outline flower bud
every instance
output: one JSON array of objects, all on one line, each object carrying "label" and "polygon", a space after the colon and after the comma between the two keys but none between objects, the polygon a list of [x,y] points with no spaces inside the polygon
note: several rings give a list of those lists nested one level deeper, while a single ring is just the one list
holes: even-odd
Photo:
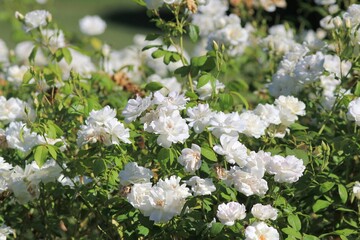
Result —
[{"label": "flower bud", "polygon": [[345,24],[346,28],[351,28],[352,27],[351,20],[350,18],[345,18]]},{"label": "flower bud", "polygon": [[15,14],[15,18],[21,21],[25,20],[24,19],[24,14],[23,16],[20,12],[16,11]]},{"label": "flower bud", "polygon": [[336,16],[333,20],[333,22],[336,28],[339,28],[343,26],[343,24],[342,19],[338,16]]}]

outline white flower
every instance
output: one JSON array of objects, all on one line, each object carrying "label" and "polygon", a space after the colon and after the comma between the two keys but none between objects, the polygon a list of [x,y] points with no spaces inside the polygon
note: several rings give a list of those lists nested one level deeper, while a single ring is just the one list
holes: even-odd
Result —
[{"label": "white flower", "polygon": [[[29,57],[34,47],[34,43],[31,41],[24,41],[17,44],[14,50],[16,56],[19,61],[20,62],[29,63]],[[34,61],[36,65],[43,65],[48,64],[48,60],[44,55],[40,47],[36,53],[35,60],[36,61]]]},{"label": "white flower", "polygon": [[164,4],[164,0],[145,0],[145,1],[147,8],[152,10],[153,9],[157,9],[163,5]]},{"label": "white flower", "polygon": [[131,143],[131,141],[129,139],[130,135],[130,131],[129,129],[124,127],[124,125],[115,118],[113,118],[105,122],[104,126],[106,131],[109,135],[110,139],[110,142],[104,142],[104,144],[108,146],[108,145],[115,144],[119,144],[119,140],[125,143]]},{"label": "white flower", "polygon": [[241,220],[245,218],[246,216],[246,212],[245,205],[241,204],[237,202],[230,202],[226,204],[224,203],[223,203],[218,206],[217,212],[217,216],[221,223],[225,225],[230,226],[234,225],[236,220]]},{"label": "white flower", "polygon": [[88,16],[86,16],[79,20],[80,31],[85,34],[90,36],[99,35],[103,33],[104,33],[105,30],[107,25],[106,26],[106,22],[96,15],[92,16],[86,15]]},{"label": "white flower", "polygon": [[344,12],[343,18],[346,19],[346,18],[350,20],[352,28],[360,24],[360,4],[353,4],[349,6],[346,12],[345,14]]},{"label": "white flower", "polygon": [[212,130],[213,135],[219,138],[223,134],[225,134],[231,136],[238,137],[239,133],[244,131],[245,130],[245,126],[241,124],[240,125],[241,121],[239,114],[236,112],[234,112],[226,114],[222,112],[217,112],[219,113],[215,113],[210,121],[210,127],[208,128],[211,132]]},{"label": "white flower", "polygon": [[1,225],[0,228],[0,240],[6,240],[8,235],[13,234],[14,232],[14,230],[9,227],[8,227],[5,225]]},{"label": "white flower", "polygon": [[178,158],[178,162],[183,166],[184,166],[186,172],[193,173],[201,167],[201,162],[202,164],[201,157],[201,148],[197,145],[192,143],[191,148],[186,148],[182,150],[181,154]]},{"label": "white flower", "polygon": [[246,239],[244,240],[278,240],[280,239],[279,234],[275,228],[271,227],[269,227],[266,223],[262,222],[256,222],[246,228],[245,231],[245,235]]},{"label": "white flower", "polygon": [[360,182],[358,181],[356,181],[353,187],[353,194],[354,194],[356,198],[360,200]]},{"label": "white flower", "polygon": [[213,116],[214,112],[211,111],[208,104],[204,104],[199,104],[195,107],[191,108],[187,108],[187,112],[188,118],[185,119],[189,122],[188,125],[193,128],[196,133],[200,133],[204,131],[205,128],[209,125],[210,121],[210,120]]},{"label": "white flower", "polygon": [[28,31],[39,27],[46,26],[49,21],[50,21],[52,17],[50,13],[48,11],[44,10],[34,10],[36,11],[32,11],[26,14],[24,18],[25,26],[25,30]]},{"label": "white flower", "polygon": [[263,221],[268,219],[275,220],[276,220],[277,216],[277,209],[274,208],[270,205],[254,204],[251,210],[252,215],[258,219]]},{"label": "white flower", "polygon": [[138,117],[152,105],[152,99],[151,101],[152,95],[148,96],[149,97],[141,98],[138,94],[136,98],[137,99],[130,99],[127,104],[125,108],[122,113],[122,114],[125,118],[125,122],[128,123],[132,122],[133,121]]},{"label": "white flower", "polygon": [[249,111],[248,111],[241,113],[239,117],[241,122],[237,124],[241,125],[245,127],[242,133],[248,136],[253,136],[251,137],[259,138],[263,135],[265,135],[265,131],[268,125],[266,121],[261,120],[261,118],[257,115]]},{"label": "white flower", "polygon": [[158,115],[158,119],[154,121],[154,133],[159,134],[159,136],[157,139],[157,143],[161,146],[168,148],[174,143],[180,142],[183,143],[189,136],[189,129],[187,124],[185,120],[180,115],[179,110],[175,110],[171,112],[163,111],[161,110]]},{"label": "white flower", "polygon": [[324,70],[324,55],[319,51],[315,54],[306,56],[303,58],[296,64],[295,69],[295,77],[302,83],[307,83],[316,81],[322,74]]},{"label": "white flower", "polygon": [[14,66],[10,66],[7,70],[7,80],[17,87],[21,85],[23,81],[23,78],[26,72],[28,71],[29,67],[22,65],[23,66],[12,65]]},{"label": "white flower", "polygon": [[131,192],[127,195],[127,199],[130,204],[134,207],[142,211],[147,211],[151,209],[151,206],[149,206],[148,201],[148,196],[150,191],[152,187],[152,183],[148,182],[144,183],[138,183],[134,184],[131,188]]},{"label": "white flower", "polygon": [[24,102],[17,98],[11,98],[7,100],[6,101],[6,97],[0,96],[0,121],[3,121],[5,124],[11,122],[18,120],[27,120],[34,121],[35,119],[35,114],[34,110],[30,107],[30,105]]},{"label": "white flower", "polygon": [[151,170],[144,167],[139,167],[137,163],[135,162],[131,162],[127,164],[126,163],[124,170],[120,171],[119,176],[121,185],[128,185],[138,183],[143,183],[150,182],[150,180],[153,176],[153,174]]},{"label": "white flower", "polygon": [[348,109],[347,116],[349,120],[355,121],[356,124],[360,126],[360,98],[356,98],[350,102],[348,106]]},{"label": "white flower", "polygon": [[116,114],[116,111],[107,106],[100,110],[92,110],[89,115],[85,122],[87,124],[79,126],[81,127],[77,134],[78,136],[77,142],[79,146],[81,146],[87,143],[91,143],[102,142],[105,146],[109,146],[113,144],[120,144],[119,140],[125,143],[132,143],[129,139],[130,136],[129,129],[125,128],[124,125],[115,118]]},{"label": "white flower", "polygon": [[258,178],[263,178],[266,171],[266,165],[271,159],[272,158],[270,153],[266,152],[262,151],[257,152],[251,151],[247,158],[247,163],[243,170],[249,173]]},{"label": "white flower", "polygon": [[351,68],[352,65],[350,61],[341,61],[340,57],[336,55],[325,55],[324,62],[323,66],[327,72],[332,73],[339,78],[346,76],[349,72]]},{"label": "white flower", "polygon": [[272,124],[277,125],[281,123],[280,117],[280,113],[278,109],[273,105],[268,104],[262,105],[264,104],[258,104],[256,108],[254,109],[254,113],[260,117],[262,121],[266,121],[268,124]]},{"label": "white flower", "polygon": [[284,182],[289,183],[293,183],[299,180],[299,179],[303,174],[305,167],[302,160],[297,158],[294,156],[290,155],[285,158],[279,155],[276,155],[271,158],[271,160],[266,167],[268,172],[275,175],[275,181],[280,183]]},{"label": "white flower", "polygon": [[225,85],[217,80],[216,79],[214,90],[210,81],[204,85],[199,88],[196,88],[195,90],[199,95],[199,99],[204,100],[205,100],[209,99],[212,95],[212,93],[218,94],[219,90],[223,90],[225,87]]},{"label": "white flower", "polygon": [[268,189],[267,181],[255,175],[254,174],[243,171],[238,168],[232,168],[230,172],[234,186],[238,191],[242,193],[246,196],[256,195],[261,196],[265,195]]},{"label": "white flower", "polygon": [[220,141],[221,145],[215,145],[213,148],[215,152],[221,155],[225,155],[225,159],[231,164],[237,164],[241,167],[245,166],[247,161],[248,154],[247,153],[247,148],[241,143],[237,140],[237,137],[234,137],[224,134],[220,136]]},{"label": "white flower", "polygon": [[193,176],[187,181],[186,182],[187,185],[191,186],[191,190],[193,191],[195,197],[196,196],[207,195],[211,195],[212,192],[216,191],[216,188],[211,178],[209,178],[203,179],[197,176]]},{"label": "white flower", "polygon": [[61,69],[63,73],[63,79],[69,79],[70,75],[70,72],[73,71],[77,73],[82,77],[86,78],[91,76],[91,72],[95,71],[96,69],[95,65],[92,62],[90,57],[71,48],[69,48],[72,57],[72,61],[69,65],[64,58],[59,62],[59,66]]},{"label": "white flower", "polygon": [[280,96],[279,98],[275,100],[275,104],[278,108],[280,112],[280,118],[283,125],[288,126],[293,123],[298,119],[297,115],[304,116],[305,114],[305,104],[296,98],[292,96]]},{"label": "white flower", "polygon": [[185,106],[187,102],[189,99],[184,96],[184,94],[180,94],[177,92],[170,92],[166,98],[160,91],[156,91],[154,94],[154,96],[153,103],[157,105],[161,108],[165,108],[167,110],[180,110],[185,109]]},{"label": "white flower", "polygon": [[65,47],[65,37],[63,31],[58,29],[55,30],[51,29],[45,29],[41,31],[41,32],[44,42],[54,53],[57,49]]},{"label": "white flower", "polygon": [[31,132],[30,128],[29,130],[23,122],[11,122],[9,126],[6,128],[5,132],[7,144],[9,148],[16,149],[21,151],[25,153],[28,153],[35,146],[39,144],[39,139],[37,134],[33,132]]},{"label": "white flower", "polygon": [[154,221],[156,223],[163,222],[167,222],[176,215],[180,214],[185,203],[185,199],[191,195],[188,189],[185,184],[180,186],[180,177],[171,176],[170,178],[163,180],[161,179],[155,186],[151,186],[151,183],[134,184],[130,192],[127,196],[128,201],[136,208],[138,208],[145,216],[149,216],[150,220]]}]

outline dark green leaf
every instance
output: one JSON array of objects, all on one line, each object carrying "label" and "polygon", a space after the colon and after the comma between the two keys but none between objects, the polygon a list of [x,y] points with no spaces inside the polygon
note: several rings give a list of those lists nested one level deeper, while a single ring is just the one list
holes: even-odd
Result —
[{"label": "dark green leaf", "polygon": [[214,222],[216,223],[212,223],[210,231],[210,233],[213,237],[214,236],[218,235],[222,230],[224,226],[222,223]]},{"label": "dark green leaf", "polygon": [[161,83],[155,82],[152,82],[148,83],[145,87],[145,89],[151,91],[155,91],[159,90],[163,88],[163,85]]}]

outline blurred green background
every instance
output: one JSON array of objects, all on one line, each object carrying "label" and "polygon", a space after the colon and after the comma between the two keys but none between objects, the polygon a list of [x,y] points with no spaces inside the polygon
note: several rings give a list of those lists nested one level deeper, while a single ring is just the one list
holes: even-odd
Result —
[{"label": "blurred green background", "polygon": [[148,20],[145,7],[140,6],[131,0],[47,0],[47,4],[39,4],[34,0],[0,0],[0,38],[4,39],[9,47],[13,47],[16,43],[9,39],[20,39],[13,33],[11,23],[7,20],[15,15],[10,16],[9,12],[14,13],[16,10],[24,14],[30,10],[41,9],[45,9],[51,12],[53,16],[53,20],[57,23],[59,27],[65,31],[66,36],[78,34],[79,30],[78,20],[87,15],[98,15],[107,22],[107,28],[104,34],[100,35],[99,38],[110,45],[114,48],[118,49],[132,44],[134,35],[139,33],[144,34],[157,31],[156,29]]}]

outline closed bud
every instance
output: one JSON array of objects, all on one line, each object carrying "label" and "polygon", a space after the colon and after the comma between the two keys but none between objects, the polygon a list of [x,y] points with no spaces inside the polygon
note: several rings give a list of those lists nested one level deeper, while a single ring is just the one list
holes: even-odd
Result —
[{"label": "closed bud", "polygon": [[24,19],[24,14],[23,16],[20,12],[16,11],[15,14],[15,18],[21,21],[25,20]]},{"label": "closed bud", "polygon": [[336,16],[333,20],[333,22],[336,28],[339,28],[343,26],[343,24],[342,19],[338,16]]},{"label": "closed bud", "polygon": [[49,24],[52,20],[52,15],[49,13],[46,17],[47,24],[48,22]]},{"label": "closed bud", "polygon": [[213,49],[216,51],[220,50],[219,49],[219,47],[216,41],[213,40]]},{"label": "closed bud", "polygon": [[346,28],[351,28],[352,27],[351,20],[350,18],[345,18],[345,24]]}]

